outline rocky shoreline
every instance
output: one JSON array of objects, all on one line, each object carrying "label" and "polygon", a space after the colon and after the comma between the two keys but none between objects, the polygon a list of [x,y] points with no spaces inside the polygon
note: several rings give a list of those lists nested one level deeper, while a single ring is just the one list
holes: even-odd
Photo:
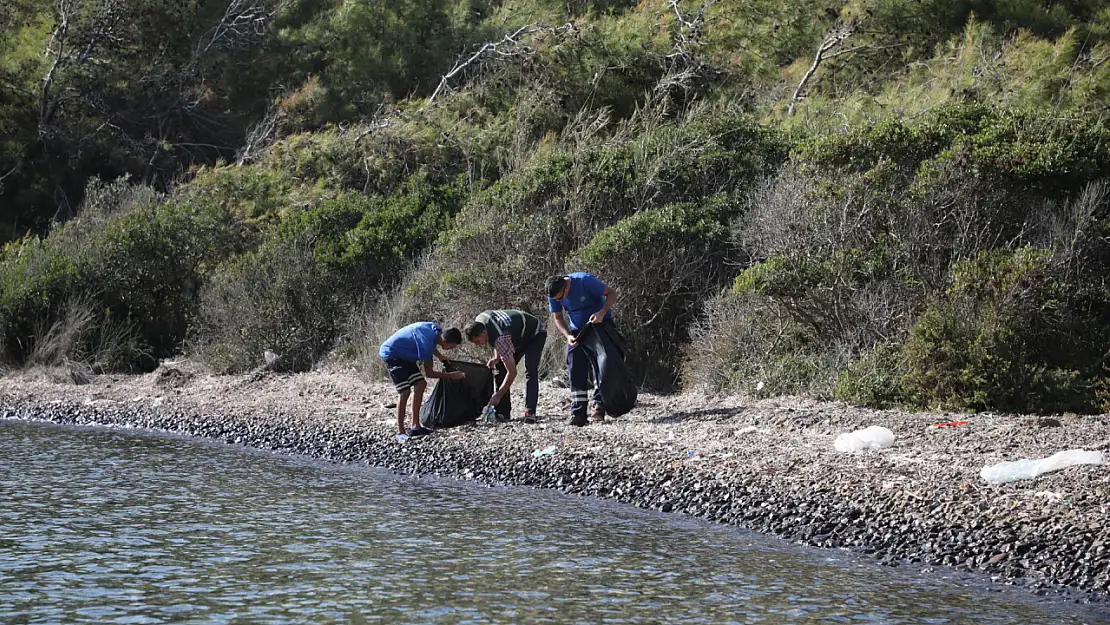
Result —
[{"label": "rocky shoreline", "polygon": [[[496,427],[469,426],[399,443],[393,437],[389,387],[340,372],[296,375],[209,376],[165,366],[153,375],[126,377],[98,376],[85,385],[57,383],[43,376],[9,376],[0,380],[0,418],[148,428],[341,462],[363,462],[400,472],[467,479],[489,484],[550,488],[736,525],[821,547],[845,548],[863,552],[888,565],[943,566],[988,575],[997,582],[1021,584],[1040,594],[1059,593],[1081,601],[1104,600],[1110,589],[1110,467],[1074,467],[1033,480],[992,487],[977,476],[983,465],[1022,457],[1039,458],[1070,448],[1110,450],[1110,416],[1066,415],[1050,419],[1005,415],[963,415],[968,424],[932,430],[928,425],[951,419],[951,415],[872,410],[794,399],[756,400],[728,397],[642,395],[640,407],[629,416],[580,429],[565,425],[565,390],[544,386],[539,427],[514,422]],[[891,428],[897,437],[893,448],[852,454],[835,452],[832,442],[838,433],[873,424]]]}]

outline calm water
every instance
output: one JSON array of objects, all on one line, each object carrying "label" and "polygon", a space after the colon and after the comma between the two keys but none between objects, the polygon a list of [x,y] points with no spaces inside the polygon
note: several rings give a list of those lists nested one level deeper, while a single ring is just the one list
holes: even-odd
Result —
[{"label": "calm water", "polygon": [[1107,623],[1104,613],[1059,602],[1039,601],[1019,592],[988,592],[960,580],[885,568],[834,552],[805,549],[730,528],[545,492],[483,488],[452,482],[397,477],[362,467],[329,465],[188,440],[109,430],[75,429],[0,421],[0,623],[46,623],[565,622],[620,623],[678,621],[685,623]]}]

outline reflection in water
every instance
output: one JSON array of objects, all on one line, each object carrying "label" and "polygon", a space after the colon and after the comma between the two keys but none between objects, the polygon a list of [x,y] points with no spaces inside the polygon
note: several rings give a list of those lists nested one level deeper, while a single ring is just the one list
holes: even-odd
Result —
[{"label": "reflection in water", "polygon": [[451,482],[396,477],[361,467],[328,465],[181,439],[0,421],[0,622],[92,623],[231,622],[254,623],[353,622],[597,622],[772,623],[799,622],[884,623],[1103,623],[1100,615],[1058,602],[1039,602],[1019,593],[988,593],[961,580],[919,576],[866,563],[832,552],[805,549],[730,528],[540,491],[482,488]]}]

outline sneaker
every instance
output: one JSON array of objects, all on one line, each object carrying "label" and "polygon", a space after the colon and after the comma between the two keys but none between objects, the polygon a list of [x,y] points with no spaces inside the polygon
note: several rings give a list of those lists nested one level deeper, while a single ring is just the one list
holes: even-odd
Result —
[{"label": "sneaker", "polygon": [[601,422],[605,420],[606,414],[605,410],[603,406],[596,406],[593,412],[589,417],[590,422]]},{"label": "sneaker", "polygon": [[524,413],[523,420],[524,424],[535,424],[539,422],[534,412],[529,410]]},{"label": "sneaker", "polygon": [[432,434],[433,430],[423,427],[417,428],[411,428],[406,432],[410,438],[424,436]]},{"label": "sneaker", "polygon": [[570,425],[578,427],[582,427],[588,425],[589,421],[585,416],[574,416],[569,422]]}]

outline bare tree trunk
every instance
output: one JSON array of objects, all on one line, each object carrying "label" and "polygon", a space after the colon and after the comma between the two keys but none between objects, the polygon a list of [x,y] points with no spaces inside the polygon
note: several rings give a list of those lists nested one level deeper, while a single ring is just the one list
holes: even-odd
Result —
[{"label": "bare tree trunk", "polygon": [[803,76],[792,97],[787,114],[791,116],[795,113],[796,103],[803,99],[805,90],[821,64],[825,60],[860,50],[867,46],[859,46],[848,48],[833,49],[843,46],[844,42],[853,34],[853,26],[839,26],[834,27],[819,46],[811,66]]},{"label": "bare tree trunk", "polygon": [[53,60],[49,69],[43,78],[40,91],[39,114],[39,129],[40,133],[52,120],[58,104],[58,99],[53,96],[53,87],[58,70],[68,57],[67,38],[70,26],[70,19],[81,7],[81,0],[57,0],[55,7],[58,21],[45,52],[46,56],[53,56]]}]

